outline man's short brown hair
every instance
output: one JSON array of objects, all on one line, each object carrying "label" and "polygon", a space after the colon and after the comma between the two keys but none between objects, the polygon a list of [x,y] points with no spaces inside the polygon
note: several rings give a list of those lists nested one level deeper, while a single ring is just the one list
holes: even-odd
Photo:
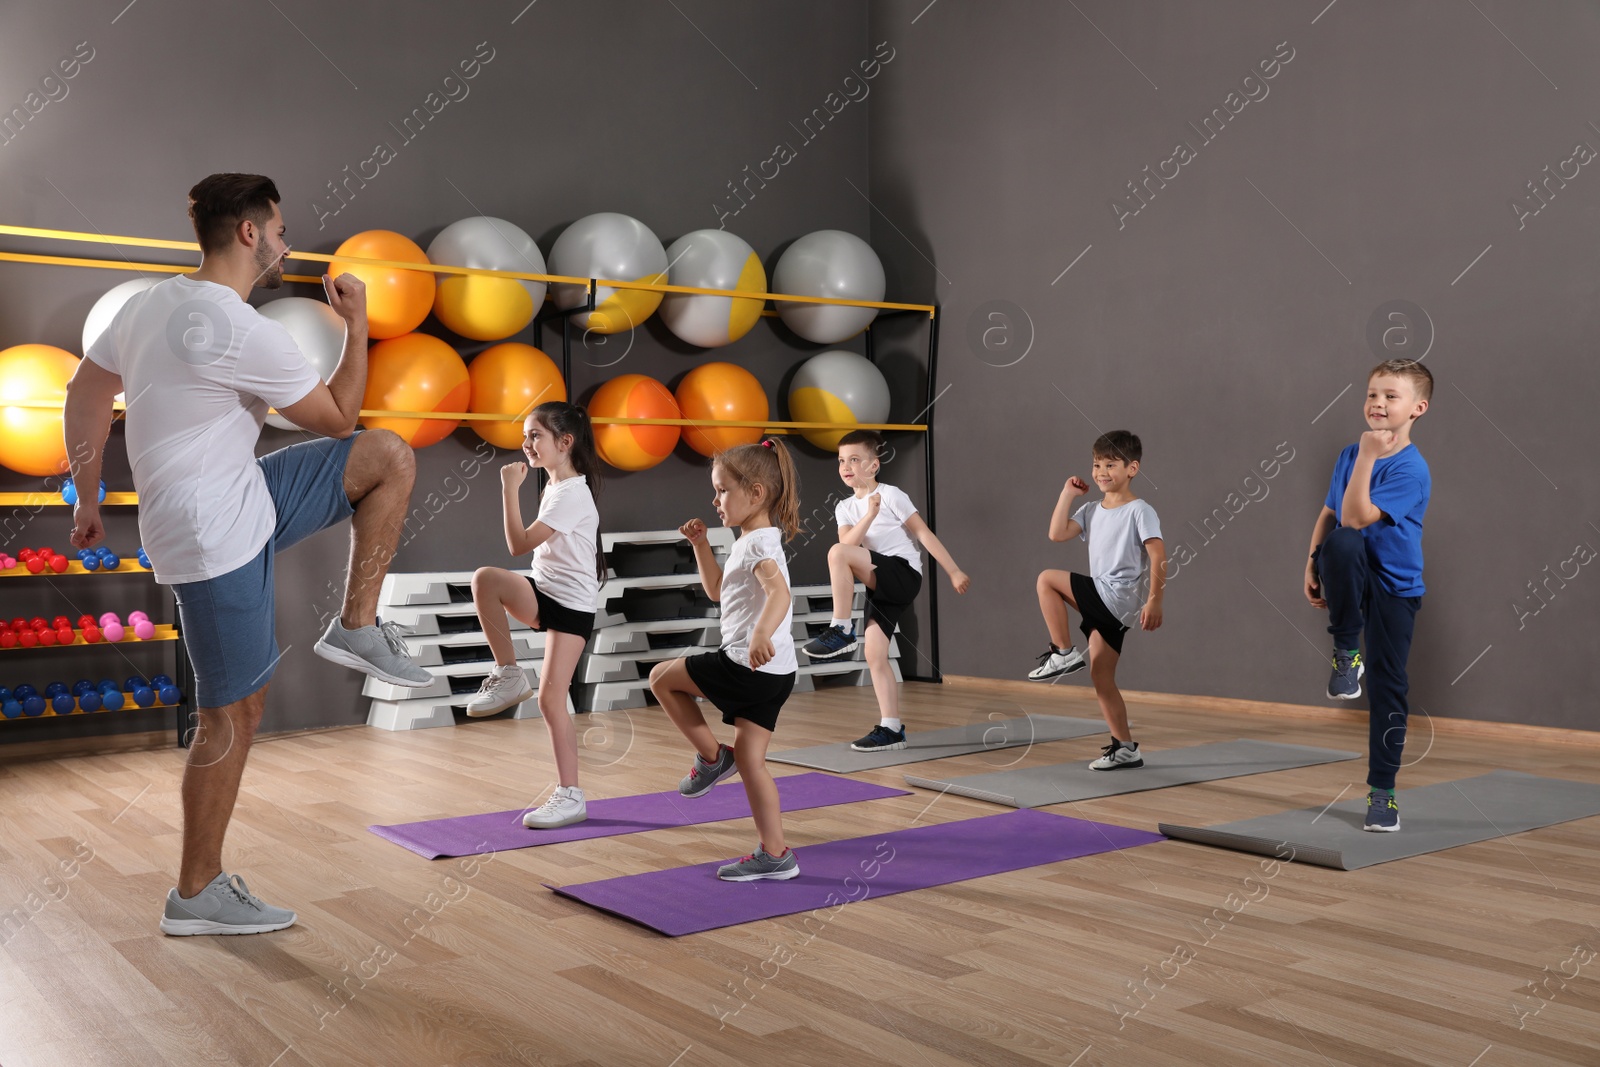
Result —
[{"label": "man's short brown hair", "polygon": [[280,202],[278,190],[271,179],[260,175],[231,173],[212,174],[196,184],[189,192],[189,214],[203,253],[219,252],[227,246],[238,223],[245,219],[262,226],[272,217],[272,206]]}]

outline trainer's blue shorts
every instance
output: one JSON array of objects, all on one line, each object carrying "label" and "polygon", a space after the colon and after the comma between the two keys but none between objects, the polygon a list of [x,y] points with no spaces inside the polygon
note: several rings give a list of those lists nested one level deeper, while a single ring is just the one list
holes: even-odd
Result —
[{"label": "trainer's blue shorts", "polygon": [[345,470],[357,433],[346,439],[321,439],[285,447],[258,459],[273,499],[277,518],[274,534],[253,560],[228,573],[200,581],[174,585],[183,639],[195,675],[195,706],[214,709],[239,701],[269,683],[280,654],[275,637],[274,554],[355,513],[343,487]]}]

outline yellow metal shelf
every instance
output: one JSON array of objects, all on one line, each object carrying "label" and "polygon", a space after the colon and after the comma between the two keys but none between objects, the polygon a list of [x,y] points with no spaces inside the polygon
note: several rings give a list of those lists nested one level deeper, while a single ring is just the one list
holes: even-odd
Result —
[{"label": "yellow metal shelf", "polygon": [[66,718],[79,716],[88,717],[97,717],[105,715],[118,715],[130,712],[143,712],[181,708],[182,704],[172,704],[154,703],[145,708],[133,703],[130,694],[124,693],[125,706],[114,711],[109,711],[103,708],[93,712],[84,711],[79,704],[75,704],[73,712],[60,713],[49,707],[37,717],[24,715],[13,718],[0,717],[0,721],[7,722],[35,721],[56,718]]},{"label": "yellow metal shelf", "polygon": [[159,642],[179,640],[179,635],[175,627],[163,624],[155,626],[155,634],[149,639],[141,640],[134,636],[132,628],[127,628],[125,638],[117,643],[104,640],[91,644],[83,639],[81,632],[75,631],[73,643],[66,645],[59,644],[51,646],[37,645],[31,648],[25,648],[20,645],[7,649],[0,649],[0,653],[35,652],[66,648],[82,648],[121,647],[153,644]]},{"label": "yellow metal shelf", "polygon": [[[68,506],[58,493],[13,492],[0,494],[0,506],[20,506],[25,507],[48,506]],[[136,506],[138,502],[137,494],[132,492],[108,492],[101,506]],[[32,404],[6,406],[37,406]]]},{"label": "yellow metal shelf", "polygon": [[[138,564],[136,555],[131,558],[132,567],[129,558],[122,558],[122,566],[114,570],[98,569],[92,571],[84,567],[81,561],[72,558],[66,571],[57,573],[47,568],[38,574],[31,573],[22,563],[12,568],[0,571],[0,579],[11,578],[30,578],[63,577],[86,575],[115,575],[136,574],[145,575],[153,573]],[[0,505],[5,505],[5,496],[24,496],[29,494],[0,494]]]}]

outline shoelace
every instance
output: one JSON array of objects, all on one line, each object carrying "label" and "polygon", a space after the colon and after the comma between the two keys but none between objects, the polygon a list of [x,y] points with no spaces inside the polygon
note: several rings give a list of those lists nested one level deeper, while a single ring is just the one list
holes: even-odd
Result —
[{"label": "shoelace", "polygon": [[226,885],[239,901],[258,910],[262,910],[264,906],[263,902],[250,893],[246,884],[242,877],[236,874],[231,875]]},{"label": "shoelace", "polygon": [[1118,750],[1123,747],[1120,743],[1114,739],[1111,744],[1103,747],[1102,752],[1104,756],[1109,757]]},{"label": "shoelace", "polygon": [[410,632],[396,622],[380,622],[379,627],[381,633],[391,651],[397,655],[409,657],[411,655],[408,647],[402,638]]}]

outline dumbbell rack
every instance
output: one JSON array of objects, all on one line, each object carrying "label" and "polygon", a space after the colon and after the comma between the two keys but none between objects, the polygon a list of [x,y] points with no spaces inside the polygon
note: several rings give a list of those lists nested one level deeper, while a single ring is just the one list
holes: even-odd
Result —
[{"label": "dumbbell rack", "polygon": [[[130,702],[117,711],[84,712],[76,702],[73,712],[59,713],[48,707],[42,715],[14,720],[0,718],[0,722],[18,722],[52,718],[68,718],[79,715],[87,719],[160,709],[173,709],[176,742],[179,747],[187,747],[186,720],[192,704],[193,676],[178,625],[157,625],[151,638],[140,640],[130,628],[121,642],[102,641],[91,644],[77,631],[71,644],[25,648],[0,649],[0,654],[90,648],[121,648],[150,645],[162,642],[174,642],[175,662],[174,681],[182,696],[176,704],[154,703],[146,708]],[[0,572],[0,579],[88,578],[146,572],[135,564],[130,568],[110,571],[86,569],[79,560],[72,559],[64,572],[47,571],[35,575],[21,566]],[[58,493],[29,493],[0,493],[0,506],[25,507],[68,506]],[[136,506],[139,500],[134,492],[108,493],[101,506]]]},{"label": "dumbbell rack", "polygon": [[[395,622],[409,630],[406,640],[415,661],[434,678],[426,687],[403,687],[367,677],[362,695],[372,698],[367,724],[376,728],[397,731],[452,726],[495,663],[481,629],[470,594],[471,572],[390,573],[385,577],[380,594],[379,616],[386,622]],[[545,634],[507,616],[517,663],[527,674],[535,693],[505,716],[515,719],[538,718],[537,693],[545,646]],[[574,710],[569,696],[567,707],[569,714]],[[525,576],[529,571],[512,571]]]},{"label": "dumbbell rack", "polygon": [[[619,578],[613,565],[601,590],[595,630],[575,673],[574,684],[584,710],[608,711],[647,706],[650,670],[656,662],[716,650],[720,643],[720,609],[711,604],[703,614],[663,619],[627,620],[621,605],[631,590],[656,589],[703,590],[697,572]],[[832,620],[831,589],[828,585],[794,586],[792,632],[797,646],[823,630]],[[799,664],[794,692],[813,690],[815,677],[853,674],[855,685],[870,685],[870,674],[864,662],[864,647],[859,646],[851,657],[808,662],[798,651]],[[676,530],[602,534],[602,548],[610,560],[616,547],[687,543]],[[729,528],[708,529],[708,539],[719,564],[724,566],[735,537]],[[865,591],[858,583],[852,609],[858,631]],[[897,682],[901,677],[898,664],[890,660]],[[898,658],[898,647],[891,643],[890,655]]]}]

